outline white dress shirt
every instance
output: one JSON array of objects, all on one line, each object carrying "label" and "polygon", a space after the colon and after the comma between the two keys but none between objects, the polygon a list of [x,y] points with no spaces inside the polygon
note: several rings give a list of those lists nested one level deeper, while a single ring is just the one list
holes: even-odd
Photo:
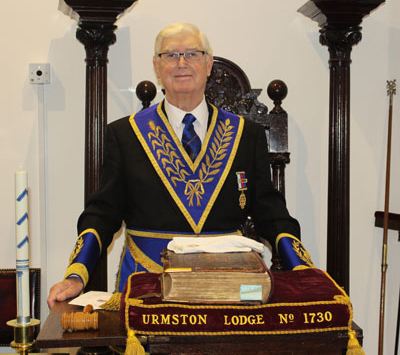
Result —
[{"label": "white dress shirt", "polygon": [[204,139],[207,132],[208,118],[209,114],[207,104],[204,96],[202,101],[196,108],[189,112],[184,111],[174,106],[165,99],[164,107],[169,121],[177,136],[180,141],[182,138],[183,130],[185,125],[181,122],[187,113],[190,113],[197,118],[196,119],[193,124],[196,133],[199,137],[202,143]]}]

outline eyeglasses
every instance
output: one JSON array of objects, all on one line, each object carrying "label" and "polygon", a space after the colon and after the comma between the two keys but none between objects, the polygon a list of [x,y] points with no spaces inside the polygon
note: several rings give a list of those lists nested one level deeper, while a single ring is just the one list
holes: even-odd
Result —
[{"label": "eyeglasses", "polygon": [[198,62],[202,59],[203,55],[207,54],[207,52],[206,51],[196,50],[191,50],[193,51],[181,52],[183,53],[173,52],[169,52],[159,53],[158,56],[163,60],[170,63],[174,63],[179,62],[179,61],[182,55],[184,59],[189,62]]}]

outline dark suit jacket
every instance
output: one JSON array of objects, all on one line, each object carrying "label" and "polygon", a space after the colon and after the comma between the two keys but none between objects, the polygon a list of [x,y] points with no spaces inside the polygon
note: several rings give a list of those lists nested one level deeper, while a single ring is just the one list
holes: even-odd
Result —
[{"label": "dark suit jacket", "polygon": [[[99,190],[90,197],[78,222],[78,230],[79,234],[86,229],[93,228],[99,233],[104,250],[112,240],[114,233],[120,229],[123,220],[129,228],[162,231],[192,232],[190,226],[158,176],[129,123],[129,116],[108,124],[104,152],[104,159]],[[215,232],[239,229],[249,214],[252,216],[258,233],[272,243],[280,233],[289,233],[300,238],[300,228],[298,222],[288,214],[283,195],[274,188],[271,182],[270,169],[268,162],[266,135],[263,127],[246,119],[241,139],[232,167],[203,227],[204,232]],[[236,172],[244,170],[247,180],[246,207],[242,210],[239,205],[239,195]]]}]

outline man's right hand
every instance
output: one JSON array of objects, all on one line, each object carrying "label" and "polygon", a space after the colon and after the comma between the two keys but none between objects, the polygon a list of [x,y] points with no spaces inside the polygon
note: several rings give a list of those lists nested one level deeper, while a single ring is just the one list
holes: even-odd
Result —
[{"label": "man's right hand", "polygon": [[47,301],[49,307],[52,308],[56,301],[63,301],[70,298],[77,296],[83,289],[84,285],[79,277],[71,277],[56,284],[51,287]]}]

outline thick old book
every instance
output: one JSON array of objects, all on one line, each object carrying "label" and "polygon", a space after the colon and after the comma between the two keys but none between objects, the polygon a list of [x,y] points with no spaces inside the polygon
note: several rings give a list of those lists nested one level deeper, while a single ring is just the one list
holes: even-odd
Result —
[{"label": "thick old book", "polygon": [[217,253],[201,253],[177,254],[169,250],[165,250],[162,257],[164,268],[161,279],[162,300],[170,302],[201,303],[234,304],[259,304],[267,302],[271,293],[273,282],[269,270],[259,254],[253,251],[249,252]]}]

